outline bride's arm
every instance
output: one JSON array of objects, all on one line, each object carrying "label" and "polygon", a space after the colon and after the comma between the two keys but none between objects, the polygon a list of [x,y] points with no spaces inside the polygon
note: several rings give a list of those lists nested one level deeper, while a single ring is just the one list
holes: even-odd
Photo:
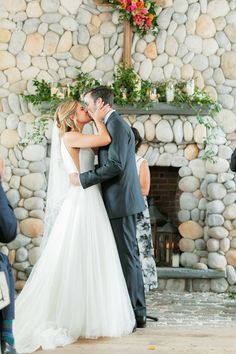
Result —
[{"label": "bride's arm", "polygon": [[109,110],[110,109],[107,105],[103,107],[99,107],[95,112],[92,117],[96,125],[98,133],[96,135],[94,134],[84,134],[77,132],[71,132],[65,133],[63,138],[66,145],[70,147],[77,148],[94,148],[107,145],[111,143],[111,138],[109,134],[103,121],[104,118],[106,114]]}]

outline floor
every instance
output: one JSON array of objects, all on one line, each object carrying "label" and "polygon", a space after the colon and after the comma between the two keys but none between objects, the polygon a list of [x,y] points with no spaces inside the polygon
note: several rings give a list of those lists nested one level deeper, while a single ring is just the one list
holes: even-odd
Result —
[{"label": "floor", "polygon": [[134,333],[125,337],[112,339],[106,338],[101,338],[97,340],[88,340],[80,339],[72,345],[54,350],[42,351],[37,351],[37,354],[144,354],[153,353],[168,354],[172,353],[177,354],[236,354],[236,299],[231,299],[228,294],[202,293],[172,293],[153,291],[147,295],[147,300],[148,314],[153,315],[158,314],[159,322],[154,322],[148,321],[146,329],[139,329]]}]

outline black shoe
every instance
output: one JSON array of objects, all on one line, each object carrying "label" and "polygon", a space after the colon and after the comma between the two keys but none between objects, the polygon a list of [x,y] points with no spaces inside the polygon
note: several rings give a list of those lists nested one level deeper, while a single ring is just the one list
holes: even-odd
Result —
[{"label": "black shoe", "polygon": [[16,350],[13,345],[11,345],[7,342],[6,341],[2,341],[1,344],[1,346],[2,354],[17,354]]},{"label": "black shoe", "polygon": [[146,326],[146,316],[136,316],[136,320],[137,328],[145,328]]}]

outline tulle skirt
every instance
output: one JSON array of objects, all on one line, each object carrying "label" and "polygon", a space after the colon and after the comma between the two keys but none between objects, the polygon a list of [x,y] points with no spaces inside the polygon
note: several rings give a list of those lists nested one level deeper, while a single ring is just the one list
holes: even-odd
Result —
[{"label": "tulle skirt", "polygon": [[14,336],[18,353],[30,353],[41,347],[45,349],[52,349],[59,346],[63,346],[76,341],[79,337],[94,338],[104,336],[113,337],[126,335],[132,332],[135,322],[133,311],[122,271],[114,238],[110,224],[98,186],[93,186],[85,190],[81,187],[71,186],[67,196],[62,205],[46,246],[39,260],[35,266],[24,288],[16,301],[16,318],[14,322]]}]

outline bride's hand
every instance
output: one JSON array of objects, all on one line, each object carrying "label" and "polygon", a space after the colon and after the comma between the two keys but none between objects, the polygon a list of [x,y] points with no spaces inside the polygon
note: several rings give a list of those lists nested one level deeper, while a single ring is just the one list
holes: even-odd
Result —
[{"label": "bride's hand", "polygon": [[92,119],[96,122],[102,122],[104,119],[106,115],[111,109],[111,108],[109,104],[104,105],[104,104],[102,101],[97,107],[95,111],[91,115]]},{"label": "bride's hand", "polygon": [[80,186],[81,185],[80,183],[79,174],[75,172],[76,173],[73,173],[69,174],[69,179],[71,184],[76,186]]}]

